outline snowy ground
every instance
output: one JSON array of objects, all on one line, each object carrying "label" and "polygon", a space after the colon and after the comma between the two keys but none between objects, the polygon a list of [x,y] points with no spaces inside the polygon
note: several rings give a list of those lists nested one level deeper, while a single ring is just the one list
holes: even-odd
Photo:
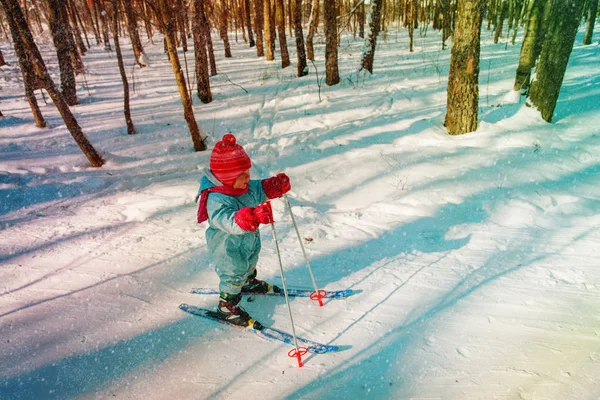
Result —
[{"label": "snowy ground", "polygon": [[[195,224],[197,182],[210,152],[193,153],[173,75],[160,43],[146,45],[152,67],[134,71],[133,119],[139,134],[127,137],[122,110],[122,89],[115,56],[95,46],[84,58],[88,74],[78,78],[80,105],[72,108],[87,135],[108,162],[102,169],[90,169],[52,105],[39,100],[52,129],[35,129],[8,42],[0,45],[11,66],[1,67],[0,172],[0,399],[277,399],[373,398],[380,399],[600,399],[600,46],[581,46],[581,33],[573,52],[552,125],[510,94],[520,46],[492,43],[489,31],[483,34],[480,86],[480,127],[476,133],[450,138],[443,129],[449,50],[440,51],[440,36],[430,29],[410,54],[405,30],[382,39],[375,58],[375,75],[356,73],[362,43],[345,36],[340,47],[341,84],[321,87],[321,102],[314,67],[306,78],[295,78],[295,64],[281,71],[279,60],[269,64],[232,37],[234,58],[225,60],[218,46],[218,76],[211,78],[214,102],[205,106],[196,100],[196,118],[213,143],[231,130],[253,158],[255,178],[285,171],[292,179],[291,203],[307,250],[318,285],[327,289],[352,288],[363,292],[344,300],[329,301],[322,309],[303,298],[291,302],[298,335],[317,341],[352,347],[340,353],[308,356],[302,369],[286,354],[290,347],[183,313],[177,307],[182,302],[213,308],[218,298],[188,294],[193,286],[218,286],[217,277],[208,261],[203,225]],[[288,285],[312,286],[294,230],[281,200],[274,204]],[[258,298],[244,307],[263,324],[291,330],[283,298]],[[269,228],[264,229],[260,276],[276,283],[281,279]],[[42,46],[51,71],[58,72],[47,41]],[[325,69],[320,42],[317,65],[320,77]],[[132,75],[130,48],[127,43],[128,75]]]}]

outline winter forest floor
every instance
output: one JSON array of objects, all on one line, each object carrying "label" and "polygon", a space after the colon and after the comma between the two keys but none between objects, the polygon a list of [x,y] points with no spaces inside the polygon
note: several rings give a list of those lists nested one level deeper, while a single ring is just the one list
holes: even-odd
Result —
[{"label": "winter forest floor", "polygon": [[[262,178],[284,170],[292,179],[291,203],[319,287],[362,290],[360,294],[319,307],[304,298],[291,301],[298,335],[317,341],[351,347],[339,353],[307,356],[303,369],[285,355],[290,347],[183,313],[177,307],[182,302],[214,308],[218,298],[189,294],[191,288],[219,284],[208,258],[203,226],[195,223],[197,182],[211,152],[194,153],[172,71],[159,40],[145,45],[152,66],[133,70],[129,43],[123,43],[133,90],[132,112],[138,135],[127,136],[122,109],[122,86],[114,54],[94,46],[84,58],[87,74],[78,78],[80,104],[72,108],[85,133],[108,162],[103,168],[90,169],[52,104],[37,96],[51,128],[35,129],[9,43],[0,43],[9,66],[1,67],[0,172],[0,399],[363,399],[600,399],[600,46],[581,46],[582,32],[577,37],[552,125],[511,92],[521,44],[492,43],[492,33],[483,31],[480,82],[480,126],[476,133],[451,138],[443,127],[450,50],[441,50],[440,35],[429,29],[409,54],[406,30],[380,38],[373,75],[357,72],[362,42],[344,35],[340,48],[341,84],[319,89],[313,65],[308,76],[297,79],[293,40],[288,40],[293,66],[281,71],[279,61],[267,62],[232,35],[233,58],[225,59],[216,36],[218,75],[211,79],[214,102],[205,105],[195,99],[195,117],[209,137],[209,148],[227,132],[234,132],[254,161],[253,177]],[[273,202],[288,285],[312,287],[301,251],[283,202]],[[259,298],[243,306],[262,323],[291,331],[284,298]],[[278,284],[280,271],[269,227],[262,229],[263,248],[258,276]],[[48,40],[38,42],[57,83],[57,65]],[[316,48],[319,78],[324,73],[323,39]],[[192,51],[188,55],[190,77],[194,68]]]}]

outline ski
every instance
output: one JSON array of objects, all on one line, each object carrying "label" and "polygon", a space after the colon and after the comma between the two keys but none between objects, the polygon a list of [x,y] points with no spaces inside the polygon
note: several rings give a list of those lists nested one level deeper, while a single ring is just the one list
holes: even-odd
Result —
[{"label": "ski", "polygon": [[[342,298],[350,296],[358,293],[361,291],[349,289],[343,290],[327,291],[325,298]],[[309,297],[315,290],[308,289],[292,288],[288,288],[288,295],[292,297]],[[211,288],[193,288],[191,291],[192,294],[198,294],[209,295],[220,294],[219,290]],[[267,296],[285,296],[282,288],[280,292],[276,292],[270,291],[266,293],[252,293],[242,292],[242,294],[252,296],[256,295]]]},{"label": "ski", "polygon": [[[260,330],[257,330],[250,327],[243,327],[232,324],[215,316],[215,311],[209,310],[186,304],[182,304],[178,307],[184,311],[194,315],[209,319],[217,322],[244,330],[248,330],[263,338],[270,340],[277,340],[295,347],[294,339],[292,335],[286,332],[274,328],[264,327]],[[297,338],[298,346],[307,348],[309,352],[319,354],[336,352],[342,349],[338,346],[326,345],[298,337]]]}]

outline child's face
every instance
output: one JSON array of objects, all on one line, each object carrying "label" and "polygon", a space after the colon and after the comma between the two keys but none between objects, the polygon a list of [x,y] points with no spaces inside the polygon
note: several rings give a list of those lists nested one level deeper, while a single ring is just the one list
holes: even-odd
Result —
[{"label": "child's face", "polygon": [[247,186],[250,179],[250,170],[246,170],[246,171],[236,178],[236,179],[233,184],[233,188],[238,189],[245,189]]}]

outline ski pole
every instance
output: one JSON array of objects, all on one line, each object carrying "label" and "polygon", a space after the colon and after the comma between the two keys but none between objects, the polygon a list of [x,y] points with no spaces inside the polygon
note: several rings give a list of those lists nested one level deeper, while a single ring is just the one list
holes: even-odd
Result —
[{"label": "ski pole", "polygon": [[293,225],[297,234],[301,249],[305,259],[306,263],[312,282],[314,288],[314,292],[310,294],[310,299],[318,301],[320,306],[324,306],[322,300],[326,295],[328,293],[324,290],[319,290],[316,283],[305,249],[303,244],[302,239],[297,226],[294,215],[292,211],[291,205],[288,199],[287,194],[284,194],[283,196],[290,214]]},{"label": "ski pole", "polygon": [[298,346],[297,338],[289,299],[288,294],[286,282],[284,274],[282,261],[275,228],[271,205],[270,202],[266,202],[270,212],[271,218],[270,224],[272,229],[274,241],[279,262],[281,276],[283,285],[284,293],[290,319],[294,341],[295,348],[288,352],[288,356],[292,358],[296,358],[298,362],[299,367],[303,367],[301,356],[307,353],[308,349],[303,347]]}]

